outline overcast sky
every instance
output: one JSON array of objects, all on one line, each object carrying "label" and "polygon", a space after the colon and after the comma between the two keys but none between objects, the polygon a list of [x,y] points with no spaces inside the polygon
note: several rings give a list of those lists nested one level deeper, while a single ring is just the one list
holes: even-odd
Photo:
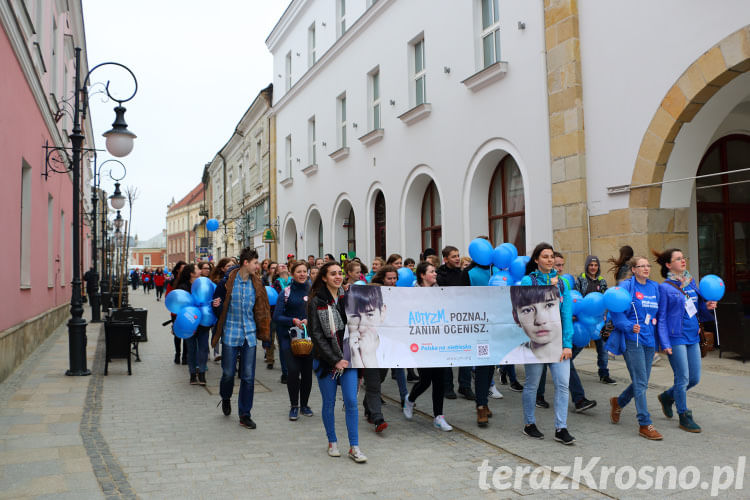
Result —
[{"label": "overcast sky", "polygon": [[[89,67],[107,61],[115,61],[128,66],[138,78],[138,92],[132,101],[124,104],[129,129],[137,135],[133,152],[121,160],[128,170],[122,185],[138,187],[139,197],[133,205],[133,224],[131,235],[137,234],[140,239],[152,238],[165,227],[166,207],[173,197],[178,201],[200,182],[204,166],[228,140],[237,123],[260,90],[272,81],[272,58],[265,45],[265,39],[288,4],[288,0],[130,0],[123,2],[83,0],[86,39]],[[103,132],[109,129],[114,118],[113,103],[91,98],[91,109],[97,148],[104,148]],[[92,83],[111,80],[110,91],[115,97],[132,94],[132,78],[113,69],[103,67],[91,74]],[[105,176],[101,187],[111,194],[114,182]],[[100,154],[99,163],[111,157],[105,152]]]}]

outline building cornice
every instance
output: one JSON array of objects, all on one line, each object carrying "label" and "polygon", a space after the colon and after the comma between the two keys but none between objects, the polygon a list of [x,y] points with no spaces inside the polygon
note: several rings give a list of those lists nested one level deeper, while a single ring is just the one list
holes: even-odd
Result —
[{"label": "building cornice", "polygon": [[272,53],[278,44],[286,37],[289,28],[294,22],[301,11],[311,0],[292,0],[269,34],[265,41],[267,47]]}]

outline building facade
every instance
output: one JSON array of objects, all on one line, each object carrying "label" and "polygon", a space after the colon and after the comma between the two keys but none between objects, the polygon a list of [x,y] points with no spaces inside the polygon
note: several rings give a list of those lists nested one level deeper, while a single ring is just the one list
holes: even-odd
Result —
[{"label": "building facade", "polygon": [[141,241],[136,239],[130,248],[129,267],[148,268],[152,269],[165,268],[167,261],[167,253],[166,248],[167,234],[165,229],[163,232],[147,240]]},{"label": "building facade", "polygon": [[167,258],[166,265],[170,270],[180,260],[190,263],[196,263],[197,247],[200,226],[204,219],[201,213],[204,202],[204,186],[201,182],[185,196],[177,202],[172,201],[168,206],[166,218],[166,246]]},{"label": "building facade", "polygon": [[[65,107],[74,94],[75,48],[81,48],[81,69],[84,76],[88,71],[81,2],[20,1],[0,3],[0,115],[0,161],[3,176],[0,217],[0,223],[10,244],[5,250],[7,272],[0,296],[4,311],[0,318],[0,382],[68,316],[71,297],[73,221],[72,191],[72,173],[52,173],[45,178],[45,145],[69,148],[72,119]],[[81,271],[89,268],[91,255],[90,235],[87,224],[80,224]],[[82,166],[80,214],[90,213],[88,201],[91,174]],[[82,125],[86,148],[93,147],[91,122],[87,118]],[[53,154],[51,158],[61,160],[54,166],[61,171],[67,167],[67,157]]]},{"label": "building facade", "polygon": [[311,254],[353,252],[365,259],[394,252],[416,259],[425,248],[452,244],[465,251],[472,238],[485,234],[496,244],[509,240],[527,255],[539,241],[549,241],[567,256],[569,270],[580,273],[586,254],[598,254],[604,261],[626,243],[640,253],[677,246],[692,258],[691,269],[697,275],[714,272],[726,278],[728,289],[750,294],[749,244],[744,235],[750,228],[745,218],[750,202],[747,172],[736,172],[746,160],[750,134],[750,61],[750,4],[740,1],[623,2],[591,0],[498,1],[400,0],[293,0],[266,40],[274,61],[278,209],[281,222],[280,253]]}]

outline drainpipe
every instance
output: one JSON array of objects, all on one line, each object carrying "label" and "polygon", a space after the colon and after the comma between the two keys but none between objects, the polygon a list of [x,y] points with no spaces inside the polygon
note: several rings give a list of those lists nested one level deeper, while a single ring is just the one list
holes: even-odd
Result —
[{"label": "drainpipe", "polygon": [[[227,199],[227,166],[225,158],[221,152],[218,152],[217,155],[222,158],[223,166],[223,186],[224,190],[223,203],[223,219],[225,230],[226,230]],[[226,257],[228,253],[228,245],[226,232],[225,231],[224,248],[224,257]]]}]

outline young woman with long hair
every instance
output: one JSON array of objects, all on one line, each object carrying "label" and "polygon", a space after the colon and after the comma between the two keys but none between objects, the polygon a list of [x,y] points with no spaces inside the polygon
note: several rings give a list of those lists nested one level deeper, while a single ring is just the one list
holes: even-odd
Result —
[{"label": "young woman with long hair", "polygon": [[[175,350],[174,363],[179,365],[181,361],[183,365],[187,365],[187,349],[184,340],[178,337],[173,332]],[[172,278],[167,284],[166,287],[165,297],[175,288],[175,284],[177,283],[179,275],[182,269],[187,263],[181,260],[176,263],[171,272]],[[171,317],[173,321],[176,317],[176,314],[171,313]]]},{"label": "young woman with long hair", "polygon": [[[187,352],[187,360],[189,375],[189,380],[191,385],[206,385],[205,375],[209,349],[208,342],[210,327],[199,325],[194,334],[190,337],[184,340]],[[175,288],[191,292],[191,286],[193,282],[201,276],[201,272],[195,264],[186,264],[180,272],[175,285]]]},{"label": "young woman with long hair", "polygon": [[401,255],[395,253],[390,255],[386,261],[386,265],[390,265],[395,267],[397,269],[403,267],[403,260]]},{"label": "young woman with long hair", "polygon": [[370,283],[374,275],[385,265],[385,261],[380,257],[375,257],[372,262],[371,270],[366,274],[366,282]]},{"label": "young woman with long hair", "polygon": [[390,264],[386,264],[380,268],[378,272],[374,275],[371,281],[372,284],[378,284],[382,286],[395,286],[398,279],[398,272],[396,267]]},{"label": "young woman with long hair", "polygon": [[606,261],[613,265],[607,270],[613,273],[615,279],[615,283],[618,284],[629,277],[631,270],[630,264],[634,254],[632,247],[628,245],[625,245],[619,248],[619,255],[617,258],[611,257]]}]

